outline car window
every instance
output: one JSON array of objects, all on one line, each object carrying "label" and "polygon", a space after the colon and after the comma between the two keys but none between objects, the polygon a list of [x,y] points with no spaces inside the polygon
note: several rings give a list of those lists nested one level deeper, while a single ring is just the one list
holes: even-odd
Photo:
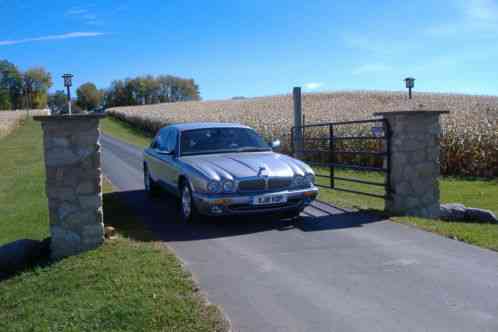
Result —
[{"label": "car window", "polygon": [[157,144],[156,148],[160,150],[167,150],[167,139],[170,132],[171,131],[170,128],[165,128],[160,131],[157,137]]},{"label": "car window", "polygon": [[270,150],[269,146],[254,130],[246,128],[218,128],[196,129],[181,132],[181,140],[180,142],[182,155],[211,153],[238,152],[265,151]]},{"label": "car window", "polygon": [[177,137],[177,133],[175,129],[170,129],[169,134],[167,137],[166,146],[167,151],[173,151],[176,149]]}]

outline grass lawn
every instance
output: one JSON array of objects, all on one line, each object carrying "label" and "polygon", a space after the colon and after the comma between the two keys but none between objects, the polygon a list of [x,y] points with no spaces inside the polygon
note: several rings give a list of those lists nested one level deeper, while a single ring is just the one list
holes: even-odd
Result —
[{"label": "grass lawn", "polygon": [[149,146],[152,140],[153,136],[150,134],[134,127],[123,121],[108,116],[100,121],[101,130],[105,133],[110,135],[114,137],[135,145],[142,147]]},{"label": "grass lawn", "polygon": [[22,238],[36,239],[40,240],[48,236],[48,212],[45,191],[45,171],[43,161],[43,144],[40,123],[28,120],[11,134],[0,140],[0,241],[0,245]]},{"label": "grass lawn", "polygon": [[[467,178],[442,178],[440,182],[441,202],[446,203],[461,203],[467,206],[488,209],[498,215],[498,180],[475,179]],[[488,224],[453,222],[406,217],[394,217],[394,221],[411,225],[446,236],[458,239],[473,244],[498,251],[498,224]],[[364,209],[371,209],[380,211],[384,210],[384,201],[381,199],[360,195],[331,190],[322,189],[319,198],[341,207]],[[103,131],[110,135],[141,147],[149,144],[150,138],[145,139],[144,133],[135,129],[131,129],[129,125],[112,117],[108,117],[104,120]],[[336,176],[351,177],[376,182],[383,182],[383,175],[370,172],[336,171]],[[336,181],[336,186],[353,190],[366,191],[379,194],[383,193],[384,188],[342,181]],[[329,175],[327,169],[317,169],[317,174]],[[325,184],[331,180],[323,178],[317,178],[318,183]]]},{"label": "grass lawn", "polygon": [[[104,196],[104,213],[106,225],[113,225],[118,233],[118,238],[108,241],[98,249],[51,264],[45,263],[0,282],[0,331],[224,331],[227,327],[217,307],[205,303],[190,276],[183,268],[172,252],[154,240],[154,236],[137,221],[118,198],[111,193],[112,188],[107,182],[103,187],[107,192]],[[48,235],[47,201],[44,192],[44,174],[41,147],[41,131],[39,123],[29,120],[9,136],[0,141],[0,162],[3,167],[2,174],[0,203],[1,223],[0,245],[21,238],[42,239]]]}]

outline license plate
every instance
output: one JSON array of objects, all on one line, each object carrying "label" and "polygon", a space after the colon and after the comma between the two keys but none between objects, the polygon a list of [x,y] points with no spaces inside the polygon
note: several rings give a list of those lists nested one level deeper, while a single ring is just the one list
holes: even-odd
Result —
[{"label": "license plate", "polygon": [[255,196],[253,199],[253,204],[256,205],[264,205],[277,204],[286,203],[287,201],[287,196],[285,195],[264,195],[262,196]]}]

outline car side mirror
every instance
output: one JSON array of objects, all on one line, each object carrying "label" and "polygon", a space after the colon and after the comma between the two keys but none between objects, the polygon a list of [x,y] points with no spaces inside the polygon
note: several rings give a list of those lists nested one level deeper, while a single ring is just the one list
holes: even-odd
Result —
[{"label": "car side mirror", "polygon": [[280,139],[279,141],[278,139],[271,142],[271,148],[274,149],[278,149],[281,145]]}]

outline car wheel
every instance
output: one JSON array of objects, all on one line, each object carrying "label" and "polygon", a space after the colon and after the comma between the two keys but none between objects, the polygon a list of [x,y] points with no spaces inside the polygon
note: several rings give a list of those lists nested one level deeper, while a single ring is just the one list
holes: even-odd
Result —
[{"label": "car wheel", "polygon": [[181,185],[180,208],[180,217],[183,222],[195,222],[199,221],[199,216],[197,211],[195,205],[192,194],[192,191],[189,184],[185,181]]},{"label": "car wheel", "polygon": [[145,190],[149,196],[157,196],[159,192],[159,188],[157,184],[153,181],[148,170],[147,166],[144,166],[144,184]]}]

